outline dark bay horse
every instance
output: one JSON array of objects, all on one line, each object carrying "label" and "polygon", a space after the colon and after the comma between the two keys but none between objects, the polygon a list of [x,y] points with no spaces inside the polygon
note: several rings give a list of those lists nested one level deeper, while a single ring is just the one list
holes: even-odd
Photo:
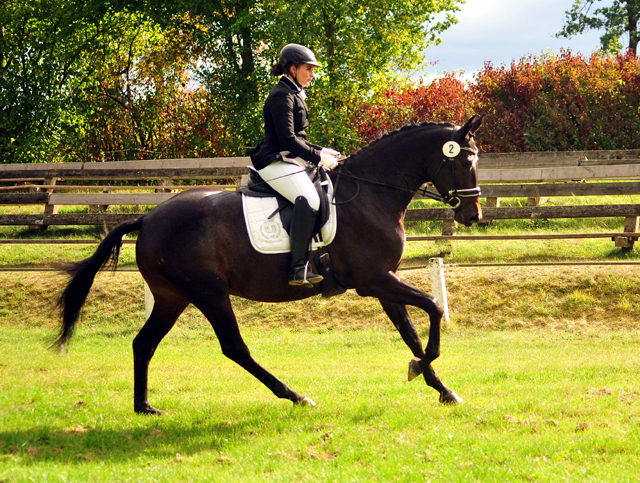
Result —
[{"label": "dark bay horse", "polygon": [[[240,193],[216,194],[205,186],[180,193],[139,218],[122,223],[110,232],[91,257],[69,266],[67,271],[72,277],[60,298],[63,325],[56,343],[61,349],[68,341],[97,272],[115,255],[116,261],[123,235],[139,230],[136,248],[137,264],[154,297],[155,302],[151,315],[133,341],[134,365],[134,410],[139,413],[161,414],[147,402],[148,364],[158,345],[190,302],[197,307],[212,325],[224,354],[258,379],[278,397],[288,399],[296,404],[315,405],[310,399],[294,391],[256,362],[242,339],[230,300],[230,295],[266,302],[292,301],[318,295],[320,288],[295,287],[288,284],[289,254],[264,255],[253,250],[244,221]],[[430,363],[439,356],[442,310],[434,298],[402,281],[396,274],[405,248],[404,218],[406,210],[415,193],[426,182],[430,180],[441,195],[436,197],[454,206],[454,220],[469,226],[481,218],[476,172],[477,152],[474,136],[483,119],[474,116],[462,127],[440,123],[407,126],[384,136],[349,157],[330,175],[335,185],[340,174],[340,179],[336,192],[338,228],[334,241],[328,246],[336,277],[346,289],[355,289],[360,296],[376,297],[414,355],[409,367],[409,379],[423,373],[427,384],[437,390],[443,403],[458,403],[462,400],[441,382]],[[405,305],[419,307],[429,315],[430,323],[428,343],[424,349]]]}]

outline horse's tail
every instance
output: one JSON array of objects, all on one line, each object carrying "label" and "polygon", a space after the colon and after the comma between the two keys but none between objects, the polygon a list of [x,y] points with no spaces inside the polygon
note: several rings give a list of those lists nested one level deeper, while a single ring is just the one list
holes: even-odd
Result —
[{"label": "horse's tail", "polygon": [[82,306],[85,302],[96,275],[109,261],[113,259],[113,270],[116,270],[122,237],[129,232],[140,230],[142,223],[143,216],[124,222],[115,227],[102,241],[93,255],[84,260],[62,267],[72,278],[58,300],[57,305],[61,311],[61,326],[58,338],[53,342],[52,347],[62,350],[71,337]]}]

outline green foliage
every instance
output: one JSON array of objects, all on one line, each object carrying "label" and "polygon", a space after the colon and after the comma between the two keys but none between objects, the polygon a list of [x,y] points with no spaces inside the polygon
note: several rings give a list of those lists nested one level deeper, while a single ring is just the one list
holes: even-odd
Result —
[{"label": "green foliage", "polygon": [[146,19],[140,14],[124,14],[117,14],[119,32],[92,54],[88,61],[93,67],[93,85],[85,91],[85,96],[66,112],[67,139],[60,147],[67,160],[102,161],[130,159],[204,157],[227,154],[228,138],[217,112],[208,102],[208,93],[191,79],[191,73],[202,50],[193,42],[194,32],[189,30],[182,31],[175,27],[160,29],[158,25]]},{"label": "green foliage", "polygon": [[[346,2],[338,0],[311,0],[303,8],[288,8],[280,25],[282,29],[280,43],[293,40],[307,45],[316,51],[322,65],[319,78],[315,81],[308,100],[314,120],[309,131],[318,143],[333,146],[346,152],[360,146],[350,122],[357,107],[375,92],[397,81],[399,72],[410,73],[424,63],[424,51],[428,46],[439,42],[438,35],[456,22],[453,12],[458,11],[459,0],[440,0],[432,2],[424,2],[416,0],[386,0],[375,2]],[[443,18],[439,22],[434,19],[438,13]]]},{"label": "green foliage", "polygon": [[113,26],[108,17],[101,20],[108,10],[104,3],[90,0],[72,0],[63,3],[44,0],[21,2],[10,0],[0,5],[0,103],[0,162],[22,162],[52,160],[62,110],[74,102],[83,87],[89,73],[84,67],[82,60],[104,37],[109,35]]},{"label": "green foliage", "polygon": [[316,84],[309,92],[314,141],[346,150],[353,146],[353,129],[347,121],[355,108],[401,71],[409,71],[422,63],[424,47],[438,41],[438,35],[456,21],[453,14],[463,0],[387,0],[381,2],[321,2],[310,0],[302,4],[280,0],[206,3],[190,0],[152,3],[129,1],[93,5],[92,0],[78,0],[60,6],[51,0],[38,0],[26,8],[12,2],[3,6],[0,45],[3,110],[0,114],[0,155],[3,162],[64,161],[94,161],[140,158],[245,155],[262,137],[262,104],[275,80],[269,77],[269,69],[284,44],[295,41],[315,48],[324,67]]},{"label": "green foliage", "polygon": [[[456,21],[452,14],[461,0],[439,0],[427,3],[414,0],[376,2],[350,2],[309,0],[303,4],[280,0],[270,0],[266,2],[224,4],[213,13],[199,11],[198,21],[205,27],[198,33],[204,52],[198,71],[199,78],[210,94],[209,102],[224,113],[224,124],[242,144],[235,144],[236,155],[247,154],[248,149],[258,143],[262,136],[262,104],[274,82],[269,76],[270,66],[277,61],[279,51],[285,44],[293,42],[304,44],[315,50],[322,65],[314,85],[308,89],[312,122],[309,134],[315,142],[345,150],[354,146],[352,129],[347,121],[355,108],[374,91],[394,77],[398,70],[412,70],[422,62],[424,47],[438,41],[438,35]],[[445,18],[437,22],[433,16],[440,12]]]},{"label": "green foliage", "polygon": [[629,34],[629,49],[636,53],[638,41],[638,22],[640,18],[640,0],[614,0],[610,6],[598,8],[591,12],[594,5],[603,0],[575,0],[571,10],[566,11],[565,26],[556,36],[567,38],[591,29],[606,31],[601,38],[601,46],[604,52],[615,54],[622,49],[621,38],[624,34]]},{"label": "green foliage", "polygon": [[248,155],[251,148],[258,144],[261,137],[262,117],[262,104],[269,88],[269,75],[263,55],[270,42],[270,29],[275,29],[277,12],[270,11],[268,4],[252,1],[224,2],[210,11],[200,11],[196,5],[184,5],[192,12],[200,12],[193,20],[200,26],[194,38],[201,45],[202,54],[198,60],[196,75],[198,82],[202,83],[207,93],[207,102],[215,112],[219,113],[227,134],[233,138],[232,150],[235,155]]}]

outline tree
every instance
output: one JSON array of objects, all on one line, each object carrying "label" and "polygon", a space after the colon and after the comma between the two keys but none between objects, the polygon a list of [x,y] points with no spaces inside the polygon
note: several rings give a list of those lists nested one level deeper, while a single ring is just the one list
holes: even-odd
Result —
[{"label": "tree", "polygon": [[67,0],[63,2],[51,0],[33,0],[26,2],[7,0],[0,5],[0,162],[42,161],[52,157],[51,147],[61,114],[81,91],[90,72],[84,68],[83,58],[97,46],[112,30],[114,23],[104,2],[96,0]]},{"label": "tree", "polygon": [[564,28],[555,36],[565,38],[593,29],[606,31],[601,38],[601,48],[608,53],[617,53],[622,47],[620,39],[623,34],[629,34],[629,49],[637,55],[637,46],[640,38],[638,34],[638,22],[640,18],[640,0],[614,0],[611,6],[598,8],[592,11],[596,3],[603,0],[575,0],[571,10],[565,12],[566,16]]},{"label": "tree", "polygon": [[[140,13],[123,13],[115,14],[120,20],[117,35],[113,35],[110,40],[87,56],[86,63],[92,66],[91,84],[87,83],[83,96],[66,109],[61,128],[65,130],[64,141],[57,151],[69,161],[107,161],[135,159],[229,156],[227,133],[222,129],[218,111],[208,102],[207,93],[203,87],[194,83],[190,75],[202,53],[197,42],[193,42],[193,29],[178,30],[167,26],[163,28]],[[186,15],[182,22],[189,23]]]},{"label": "tree", "polygon": [[[323,66],[309,94],[314,141],[346,150],[359,146],[351,140],[348,116],[360,102],[424,61],[424,48],[439,41],[438,35],[456,21],[453,15],[464,0],[308,0],[152,0],[31,0],[26,3],[9,0],[0,5],[0,162],[47,161],[63,156],[118,157],[117,152],[181,155],[172,148],[158,148],[164,123],[174,122],[163,116],[184,98],[202,107],[205,92],[206,112],[199,119],[216,119],[216,133],[224,132],[224,152],[243,156],[262,136],[262,104],[275,80],[269,77],[269,69],[284,44],[296,41],[315,49]],[[100,140],[101,133],[117,132],[120,137],[95,149],[83,149],[82,138]],[[184,95],[185,74],[205,89],[196,96]],[[64,150],[57,148],[72,136],[75,141]],[[170,36],[189,41],[167,43]],[[171,44],[171,53],[160,46]],[[187,153],[202,152],[195,148]]]},{"label": "tree", "polygon": [[424,51],[427,46],[439,42],[439,34],[456,22],[453,14],[464,0],[308,0],[301,2],[286,0],[222,0],[218,3],[204,4],[199,0],[184,0],[177,4],[167,4],[160,10],[164,19],[175,19],[180,12],[189,11],[202,27],[199,32],[204,54],[199,71],[199,79],[211,93],[210,101],[226,111],[227,125],[240,137],[239,154],[244,154],[261,139],[262,104],[274,81],[269,76],[270,66],[277,61],[279,51],[286,43],[301,43],[315,50],[322,65],[310,91],[309,103],[313,120],[311,134],[318,143],[329,144],[346,150],[355,145],[349,139],[348,114],[365,98],[403,73],[414,69],[424,61]]},{"label": "tree", "polygon": [[287,42],[302,43],[315,50],[322,67],[310,91],[309,104],[315,120],[309,131],[319,144],[334,146],[346,152],[360,146],[363,140],[357,140],[349,125],[350,117],[359,104],[377,91],[397,82],[401,76],[405,77],[425,62],[425,48],[440,42],[439,35],[457,21],[454,16],[463,0],[435,0],[427,2],[420,0],[308,0],[301,4],[293,4],[285,0],[272,0],[270,10],[278,13],[278,22],[270,37],[272,41],[264,56],[275,60],[279,48]]}]

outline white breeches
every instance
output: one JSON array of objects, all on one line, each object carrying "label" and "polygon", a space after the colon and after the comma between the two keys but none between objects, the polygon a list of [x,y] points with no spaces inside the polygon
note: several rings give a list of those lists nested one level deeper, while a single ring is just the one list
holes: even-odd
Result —
[{"label": "white breeches", "polygon": [[268,166],[258,171],[261,177],[274,189],[288,200],[295,204],[295,199],[299,196],[305,197],[311,208],[317,211],[320,206],[320,199],[312,181],[304,170],[300,166],[280,161],[274,161]]}]

